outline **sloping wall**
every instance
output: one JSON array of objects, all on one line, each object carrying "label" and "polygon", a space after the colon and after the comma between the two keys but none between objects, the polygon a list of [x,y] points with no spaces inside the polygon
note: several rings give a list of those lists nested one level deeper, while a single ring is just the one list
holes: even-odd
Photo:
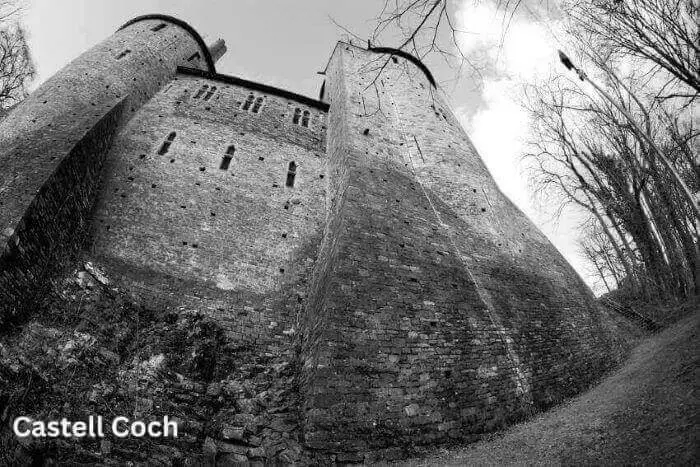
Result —
[{"label": "sloping wall", "polygon": [[[305,439],[309,447],[339,460],[370,461],[378,457],[399,457],[419,444],[469,439],[528,415],[583,389],[619,360],[625,348],[615,340],[613,323],[596,307],[591,292],[535,226],[499,191],[468,138],[424,72],[405,59],[338,44],[329,65],[326,93],[330,102],[328,150],[332,208],[326,227],[304,333]],[[387,62],[380,77],[376,72]]]}]

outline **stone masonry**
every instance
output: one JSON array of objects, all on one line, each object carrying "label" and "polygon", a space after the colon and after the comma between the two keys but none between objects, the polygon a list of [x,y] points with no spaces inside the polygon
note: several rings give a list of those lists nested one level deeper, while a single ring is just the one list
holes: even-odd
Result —
[{"label": "stone masonry", "polygon": [[[214,62],[226,49],[220,41],[209,49],[189,25],[168,16],[153,15],[137,18],[66,66],[0,121],[0,325],[26,322],[46,291],[44,285],[77,255],[90,258],[110,279],[110,286],[141,308],[195,312],[216,326],[222,348],[246,345],[250,355],[291,356],[290,377],[296,421],[284,425],[310,460],[356,462],[402,457],[419,446],[470,441],[578,393],[623,359],[625,349],[615,320],[596,305],[592,293],[548,240],[500,191],[428,71],[417,59],[391,49],[364,49],[339,41],[327,66],[321,101],[216,72]],[[255,457],[278,458],[263,436]],[[202,434],[202,450],[217,455],[217,442]],[[289,442],[285,461],[301,458]]]}]

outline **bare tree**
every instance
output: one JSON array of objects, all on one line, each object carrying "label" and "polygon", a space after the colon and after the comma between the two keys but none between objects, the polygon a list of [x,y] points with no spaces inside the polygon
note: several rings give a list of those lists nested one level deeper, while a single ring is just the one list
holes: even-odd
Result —
[{"label": "bare tree", "polygon": [[[621,284],[637,293],[681,296],[700,291],[697,208],[693,199],[700,190],[700,166],[697,162],[698,134],[690,113],[700,91],[700,53],[697,16],[700,8],[695,0],[561,0],[557,5],[568,21],[566,43],[572,43],[585,68],[603,84],[595,94],[563,76],[529,88],[528,107],[535,123],[532,151],[527,155],[532,162],[536,189],[561,201],[558,211],[571,203],[590,215],[580,247],[602,282],[610,289]],[[460,48],[457,30],[447,0],[386,0],[369,43],[393,46],[423,59],[433,55],[459,65],[458,72],[470,62]],[[507,34],[508,24],[523,2],[494,1],[504,15],[502,34]],[[378,78],[387,63],[377,65]],[[621,65],[629,71],[620,74]]]},{"label": "bare tree", "polygon": [[669,81],[675,79],[687,85],[687,91],[660,96],[670,98],[682,97],[695,98],[700,91],[700,36],[698,30],[698,15],[700,11],[700,4],[694,0],[573,0],[567,7],[578,33],[584,35],[589,46],[610,60],[616,58],[636,57],[650,62],[665,70],[670,75]]},{"label": "bare tree", "polygon": [[[456,66],[458,74],[462,72],[465,65],[479,76],[481,69],[464,53],[458,37],[463,34],[471,34],[471,32],[459,29],[451,7],[457,3],[446,0],[385,0],[382,10],[375,19],[376,25],[369,39],[371,43],[386,45],[409,53],[422,60],[432,55],[439,57],[452,66]],[[505,37],[514,16],[522,4],[522,0],[513,1],[507,0],[485,0],[493,3],[503,16],[501,36]]]},{"label": "bare tree", "polygon": [[389,40],[392,47],[409,53],[421,59],[431,54],[438,54],[449,62],[458,57],[460,65],[468,63],[468,59],[461,51],[457,37],[458,30],[448,6],[447,0],[421,0],[399,1],[385,0],[383,8],[376,20],[376,26],[373,31],[370,39],[371,43],[378,44],[384,43]]},{"label": "bare tree", "polygon": [[[375,26],[368,37],[360,37],[338,22],[331,19],[338,27],[344,31],[349,42],[368,46],[368,48],[391,48],[410,54],[422,61],[428,59],[436,59],[444,61],[454,72],[454,76],[441,82],[457,81],[467,70],[480,81],[481,75],[481,68],[469,59],[460,46],[459,35],[469,33],[458,28],[455,9],[456,2],[445,0],[385,0],[381,10],[373,20]],[[363,71],[374,74],[375,78],[366,84],[368,89],[373,86],[376,88],[382,74],[390,63],[391,56],[385,55],[367,64]]]},{"label": "bare tree", "polygon": [[[697,230],[694,213],[665,166],[649,155],[650,150],[615,105],[606,99],[595,99],[583,92],[577,84],[562,76],[549,83],[530,87],[528,91],[528,106],[534,121],[532,150],[529,154],[537,189],[567,203],[571,203],[587,212],[598,225],[597,229],[605,238],[609,249],[591,246],[590,241],[584,241],[584,254],[599,270],[615,271],[609,253],[602,255],[602,251],[612,251],[625,273],[628,283],[642,293],[685,296],[697,289]],[[693,138],[695,131],[690,124],[683,128],[672,124],[666,119],[637,110],[634,117],[643,121],[678,172],[682,173],[692,187],[700,186],[696,171],[688,159],[686,141]],[[608,76],[607,85],[613,98],[627,108],[631,107],[628,89]]]},{"label": "bare tree", "polygon": [[[550,106],[556,100],[539,98],[539,113],[557,115],[565,108],[583,123],[569,134],[555,136],[560,143],[569,140],[569,146],[579,146],[579,154],[569,148],[584,169],[584,177],[575,177],[577,184],[571,184],[569,179],[563,179],[569,193],[577,192],[572,186],[585,193],[589,202],[587,207],[601,226],[617,226],[621,247],[615,252],[622,263],[630,262],[634,267],[632,274],[626,266],[626,284],[634,284],[646,293],[650,285],[659,293],[682,295],[700,292],[697,203],[697,194],[700,190],[700,168],[697,162],[697,132],[691,112],[699,91],[698,4],[692,0],[575,0],[567,2],[570,19],[569,37],[577,44],[578,54],[605,83],[601,88],[593,83],[600,95],[577,92],[575,97],[562,98],[557,102],[558,108]],[[622,79],[612,70],[620,65],[628,69]],[[602,252],[591,247],[589,242],[584,252],[587,257]],[[596,117],[588,120],[584,114],[592,112]],[[565,93],[560,89],[555,95],[562,97]]]},{"label": "bare tree", "polygon": [[26,97],[28,93],[28,86],[35,75],[35,70],[27,42],[26,34],[23,28],[18,24],[18,17],[21,7],[16,1],[0,0],[0,111],[11,108]]},{"label": "bare tree", "polygon": [[626,271],[627,267],[621,264],[621,260],[619,247],[615,242],[604,225],[593,221],[589,221],[584,226],[584,234],[581,240],[581,254],[587,259],[593,270],[593,275],[598,278],[609,292],[619,287],[623,280],[627,277]]}]

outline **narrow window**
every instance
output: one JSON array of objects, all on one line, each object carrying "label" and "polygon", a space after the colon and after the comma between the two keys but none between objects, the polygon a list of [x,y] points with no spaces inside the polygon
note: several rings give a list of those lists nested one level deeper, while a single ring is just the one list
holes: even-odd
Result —
[{"label": "narrow window", "polygon": [[200,59],[201,57],[199,52],[196,52],[188,58],[188,61],[192,62],[191,61]]},{"label": "narrow window", "polygon": [[213,95],[216,91],[217,88],[214,85],[207,93],[205,97],[204,98],[205,101],[208,101]]},{"label": "narrow window", "polygon": [[159,155],[163,155],[167,153],[171,144],[171,142],[175,139],[176,135],[176,132],[172,132],[167,136],[166,141],[164,141],[159,149],[157,154]]},{"label": "narrow window", "polygon": [[202,86],[193,97],[194,99],[198,99],[199,98],[207,91],[208,87],[206,84]]},{"label": "narrow window", "polygon": [[296,108],[294,113],[293,120],[293,124],[298,124],[300,120],[301,114],[301,109],[297,108]]},{"label": "narrow window", "polygon": [[251,92],[247,98],[242,107],[242,110],[249,110],[255,98],[253,94]]},{"label": "narrow window", "polygon": [[224,155],[221,162],[220,167],[221,170],[228,170],[230,163],[232,159],[232,156],[228,155]]},{"label": "narrow window", "polygon": [[293,187],[294,185],[295,178],[296,172],[296,165],[294,161],[293,161],[289,163],[286,184],[287,187]]},{"label": "narrow window", "polygon": [[150,29],[155,32],[160,30],[166,27],[166,25],[165,23],[161,23],[156,26]]},{"label": "narrow window", "polygon": [[118,55],[117,55],[116,59],[119,60],[124,57],[130,53],[131,53],[131,51],[130,49],[126,49]]},{"label": "narrow window", "polygon": [[220,169],[223,170],[228,170],[230,163],[235,152],[235,146],[231,145],[227,147],[226,153],[223,157],[220,165]]},{"label": "narrow window", "polygon": [[306,109],[303,113],[302,121],[301,123],[303,127],[307,127],[309,126],[310,112],[307,110]]},{"label": "narrow window", "polygon": [[255,100],[255,104],[253,105],[252,112],[254,113],[258,113],[262,105],[264,100],[263,97],[259,97]]}]

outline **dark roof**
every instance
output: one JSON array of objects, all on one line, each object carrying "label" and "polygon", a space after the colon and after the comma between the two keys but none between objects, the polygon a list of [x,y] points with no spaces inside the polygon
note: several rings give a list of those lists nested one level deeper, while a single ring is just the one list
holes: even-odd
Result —
[{"label": "dark roof", "polygon": [[410,61],[416,65],[426,76],[426,77],[433,87],[437,87],[436,83],[431,73],[427,67],[416,57],[406,52],[401,50],[388,47],[375,47],[369,46],[367,50],[372,52],[379,53],[386,53],[402,57]]},{"label": "dark roof", "polygon": [[206,71],[187,67],[178,67],[176,72],[186,75],[199,77],[230,84],[237,85],[262,92],[271,94],[290,99],[317,109],[328,112],[329,104],[308,97],[275,87],[259,83],[232,76],[215,73],[211,73]]}]

